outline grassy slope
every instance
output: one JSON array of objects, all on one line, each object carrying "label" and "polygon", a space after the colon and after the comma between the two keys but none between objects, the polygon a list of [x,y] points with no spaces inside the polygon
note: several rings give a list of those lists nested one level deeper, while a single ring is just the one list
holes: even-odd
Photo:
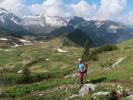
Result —
[{"label": "grassy slope", "polygon": [[[53,70],[60,67],[66,66],[72,68],[68,65],[72,64],[71,66],[73,66],[73,59],[74,60],[79,57],[80,53],[76,53],[75,50],[79,52],[81,50],[74,47],[69,48],[69,51],[68,48],[63,48],[68,51],[70,52],[65,54],[61,53],[58,53],[56,49],[57,49],[57,47],[60,43],[60,39],[55,39],[46,43],[38,44],[31,46],[26,46],[13,49],[9,49],[13,51],[11,51],[5,52],[7,51],[0,50],[0,67],[8,67],[12,66],[13,68],[21,66],[16,70],[21,69],[21,67],[27,64],[28,62],[37,61],[37,62],[29,67],[34,71],[34,68],[36,72],[36,68],[41,69],[42,69],[42,71],[46,69],[51,70]],[[45,59],[50,59],[50,61],[46,61]],[[72,57],[69,56],[73,55],[72,56]]]},{"label": "grassy slope", "polygon": [[[80,57],[82,50],[81,48],[71,47],[61,47],[64,49],[68,51],[68,53],[59,53],[55,50],[60,43],[60,39],[55,39],[48,42],[41,44],[32,46],[28,46],[16,48],[18,50],[10,51],[11,52],[0,51],[0,66],[1,68],[5,66],[6,67],[11,68],[11,74],[15,74],[16,76],[16,72],[21,69],[26,64],[23,62],[37,60],[37,62],[38,63],[33,64],[30,68],[32,72],[40,73],[53,71],[54,72],[60,72],[69,70],[67,69],[75,70],[76,68],[76,60]],[[93,61],[89,62],[90,64],[89,70],[93,70],[94,71],[87,75],[86,80],[91,80],[104,77],[107,79],[103,82],[103,86],[99,87],[98,91],[101,90],[109,90],[114,88],[110,86],[111,83],[116,84],[121,84],[126,87],[128,88],[132,88],[133,80],[131,80],[131,77],[133,77],[133,66],[132,68],[133,62],[133,40],[129,40],[118,45],[120,50],[103,53],[99,55],[99,60],[97,61]],[[16,85],[4,87],[2,87],[3,91],[8,91],[13,96],[22,96],[29,92],[34,91],[46,91],[47,89],[51,89],[54,87],[60,86],[64,84],[73,84],[78,81],[76,80],[78,79],[67,79],[67,80],[63,78],[64,76],[54,79],[50,79],[40,82],[40,84],[36,83],[34,83],[26,85]],[[66,98],[64,97],[69,96],[75,93],[78,93],[79,88],[78,87],[75,89],[70,89],[69,88],[67,92],[64,92],[64,89],[59,90],[51,91],[44,93],[45,96],[39,97],[37,97],[38,93],[32,94],[33,98],[42,99],[49,99],[56,98],[57,100],[62,99]],[[102,67],[100,66],[101,62],[106,63],[108,58],[109,59],[113,59],[112,60],[113,63],[117,61],[117,60],[122,57],[126,57],[126,58],[117,68],[109,70],[104,72]],[[91,97],[88,95],[83,99],[87,100]],[[50,59],[49,61],[45,61],[46,58]],[[24,99],[28,99],[28,97],[24,97]],[[37,59],[42,59],[38,61],[39,60]],[[13,67],[13,72],[12,70]]]}]

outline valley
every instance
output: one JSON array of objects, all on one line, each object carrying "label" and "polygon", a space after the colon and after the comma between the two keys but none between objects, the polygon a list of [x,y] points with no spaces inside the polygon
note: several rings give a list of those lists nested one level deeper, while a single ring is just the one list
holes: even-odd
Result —
[{"label": "valley", "polygon": [[[3,95],[2,100],[7,100],[7,99],[11,100],[18,99],[24,100],[35,99],[39,100],[40,99],[54,99],[61,100],[66,98],[69,97],[74,94],[78,94],[78,92],[80,89],[78,83],[79,85],[78,77],[71,77],[65,78],[65,76],[73,74],[77,72],[77,61],[79,57],[80,59],[83,49],[83,48],[75,46],[76,45],[65,46],[59,44],[63,41],[62,40],[61,38],[55,38],[53,39],[48,41],[40,44],[30,45],[8,49],[12,51],[6,51],[0,50],[0,69],[2,73],[1,73],[4,77],[5,78],[1,80],[1,96]],[[133,57],[132,56],[133,52],[132,39],[131,40],[118,44],[118,50],[112,51],[104,52],[98,55],[98,60],[94,61],[89,61],[88,75],[86,76],[84,81],[89,83],[98,84],[95,91],[85,95],[84,97],[78,97],[72,98],[73,100],[77,99],[86,100],[91,100],[93,93],[99,92],[101,91],[110,92],[117,89],[116,87],[119,85],[123,87],[124,90],[132,95],[132,68],[132,61]],[[26,66],[27,64],[31,72],[32,77],[36,78],[33,83],[23,84],[19,83],[19,81],[21,77],[22,72],[18,72],[25,66]],[[122,57],[126,58],[115,67],[113,68],[110,67],[116,62]],[[68,52],[59,52],[57,49],[59,48],[66,51]],[[37,73],[41,77],[39,81],[37,79]],[[128,96],[124,96],[122,100],[127,100]],[[109,67],[105,65],[111,63]],[[104,99],[99,99],[102,100],[106,99],[107,98],[103,96]],[[104,65],[106,66],[101,66]]]},{"label": "valley", "polygon": [[[13,12],[5,9],[0,6],[0,100],[133,100],[133,46],[133,27],[126,23],[123,23],[124,21],[119,22],[119,20],[112,19],[98,20],[94,18],[90,19],[85,17],[73,15],[71,16],[51,16],[44,13],[36,14],[30,14],[26,16],[20,16]],[[89,64],[88,71],[86,75],[84,75],[84,84],[80,85],[79,72],[78,74],[79,69],[78,60],[82,58]],[[3,1],[0,1],[0,5]],[[84,0],[81,1],[85,2]]]}]

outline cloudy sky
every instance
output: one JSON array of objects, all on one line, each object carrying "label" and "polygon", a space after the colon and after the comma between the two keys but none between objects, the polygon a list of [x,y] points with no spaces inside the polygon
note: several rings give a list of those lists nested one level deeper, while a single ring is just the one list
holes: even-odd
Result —
[{"label": "cloudy sky", "polygon": [[4,8],[12,12],[21,17],[29,15],[34,15],[43,14],[51,16],[60,16],[64,17],[73,16],[79,16],[84,17],[89,19],[98,20],[114,20],[126,22],[130,24],[133,24],[133,0],[0,0],[0,7]]}]

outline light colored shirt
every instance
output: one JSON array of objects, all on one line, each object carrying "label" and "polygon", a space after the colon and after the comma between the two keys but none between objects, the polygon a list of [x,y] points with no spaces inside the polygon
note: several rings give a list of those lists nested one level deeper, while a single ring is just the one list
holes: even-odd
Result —
[{"label": "light colored shirt", "polygon": [[79,69],[81,72],[84,71],[85,67],[83,63],[82,63],[80,64],[79,65]]}]

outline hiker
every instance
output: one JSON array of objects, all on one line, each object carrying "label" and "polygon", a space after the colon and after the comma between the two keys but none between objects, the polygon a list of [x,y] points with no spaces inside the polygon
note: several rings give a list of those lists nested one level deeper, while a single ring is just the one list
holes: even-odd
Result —
[{"label": "hiker", "polygon": [[78,64],[79,71],[80,83],[81,86],[83,86],[83,82],[84,72],[86,69],[82,59],[79,59],[79,66]]}]

